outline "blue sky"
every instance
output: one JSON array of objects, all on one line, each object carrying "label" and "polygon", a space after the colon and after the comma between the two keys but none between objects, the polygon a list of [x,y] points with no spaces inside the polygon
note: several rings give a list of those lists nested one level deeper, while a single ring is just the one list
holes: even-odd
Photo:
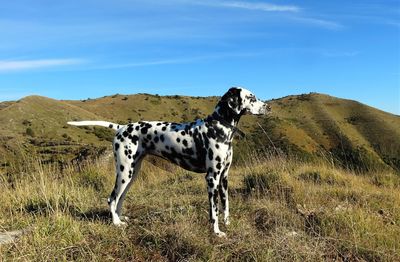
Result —
[{"label": "blue sky", "polygon": [[157,0],[138,1],[132,0],[28,1],[15,0],[2,2],[0,12],[0,101],[18,99],[26,95],[35,94],[61,99],[78,99],[93,98],[117,93],[128,94],[143,92],[157,94],[177,94],[202,96],[221,95],[231,86],[243,86],[251,90],[262,99],[278,98],[286,95],[313,92],[319,92],[339,97],[353,99],[395,114],[400,114],[400,4],[398,0],[313,1],[309,0],[295,1],[244,1]]}]

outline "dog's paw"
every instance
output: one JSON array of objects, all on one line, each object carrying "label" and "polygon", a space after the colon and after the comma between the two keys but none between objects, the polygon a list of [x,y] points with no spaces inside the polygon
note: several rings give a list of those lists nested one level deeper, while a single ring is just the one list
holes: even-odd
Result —
[{"label": "dog's paw", "polygon": [[126,227],[127,225],[127,223],[126,222],[118,221],[119,222],[114,222],[113,224],[118,227]]},{"label": "dog's paw", "polygon": [[120,219],[127,222],[129,221],[129,217],[127,216],[120,216]]},{"label": "dog's paw", "polygon": [[221,238],[225,238],[227,236],[226,233],[225,233],[221,231],[217,232],[215,232],[216,235]]},{"label": "dog's paw", "polygon": [[224,223],[226,226],[230,225],[230,219],[229,218],[225,218],[224,221]]}]

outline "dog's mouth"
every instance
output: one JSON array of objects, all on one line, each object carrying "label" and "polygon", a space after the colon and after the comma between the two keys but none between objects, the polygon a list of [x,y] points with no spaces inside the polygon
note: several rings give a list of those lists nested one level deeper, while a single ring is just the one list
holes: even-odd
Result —
[{"label": "dog's mouth", "polygon": [[268,104],[264,104],[263,108],[262,106],[261,108],[257,114],[254,115],[266,115],[272,112],[270,111],[272,110],[270,106]]}]

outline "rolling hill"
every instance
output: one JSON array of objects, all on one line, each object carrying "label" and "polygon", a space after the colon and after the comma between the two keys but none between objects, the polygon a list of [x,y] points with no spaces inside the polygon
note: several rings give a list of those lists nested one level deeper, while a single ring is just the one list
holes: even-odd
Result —
[{"label": "rolling hill", "polygon": [[[236,139],[236,160],[240,162],[240,156],[254,150],[263,153],[290,155],[305,159],[324,159],[352,169],[369,170],[376,167],[400,170],[400,116],[390,114],[357,102],[316,93],[309,94],[295,95],[271,100],[272,113],[267,116],[244,116],[238,126],[248,135],[242,140]],[[48,161],[57,161],[65,163],[81,155],[102,152],[111,147],[108,141],[113,135],[108,129],[94,127],[78,128],[65,125],[68,120],[107,120],[120,123],[143,120],[186,121],[204,117],[212,112],[219,97],[162,96],[145,94],[127,95],[116,95],[78,101],[61,101],[39,96],[29,96],[18,101],[4,102],[0,103],[0,160],[3,167],[12,165],[20,152],[28,153],[34,151],[40,154]]]}]

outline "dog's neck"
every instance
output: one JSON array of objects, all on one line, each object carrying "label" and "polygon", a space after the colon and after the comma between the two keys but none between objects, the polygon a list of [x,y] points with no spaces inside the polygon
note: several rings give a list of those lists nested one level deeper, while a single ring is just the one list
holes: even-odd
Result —
[{"label": "dog's neck", "polygon": [[224,126],[232,130],[233,133],[237,133],[242,139],[245,135],[237,126],[242,114],[237,114],[232,110],[230,108],[224,107],[219,104],[218,104],[214,111],[208,118],[208,120],[214,120],[219,122]]},{"label": "dog's neck", "polygon": [[228,106],[226,101],[224,101],[218,103],[214,111],[211,116],[215,119],[217,120],[222,119],[226,122],[235,127],[237,127],[239,121],[242,115],[242,113],[238,114],[234,111]]}]

